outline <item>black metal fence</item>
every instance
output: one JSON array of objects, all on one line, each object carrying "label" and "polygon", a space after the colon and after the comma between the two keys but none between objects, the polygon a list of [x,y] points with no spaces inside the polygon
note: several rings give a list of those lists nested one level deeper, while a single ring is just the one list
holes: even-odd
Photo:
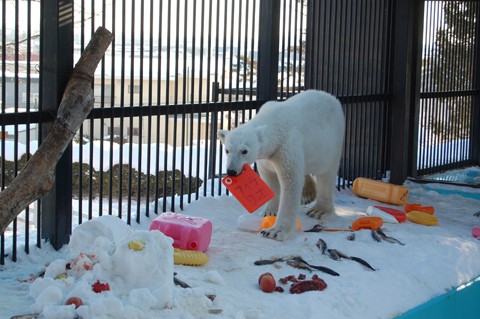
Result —
[{"label": "black metal fence", "polygon": [[[227,1],[186,0],[176,1],[28,1],[3,1],[2,92],[1,132],[5,132],[1,141],[2,189],[8,185],[47,133],[55,112],[49,108],[61,95],[62,73],[66,75],[80,55],[96,28],[101,25],[112,31],[116,37],[98,68],[93,82],[95,106],[56,169],[57,183],[49,195],[41,199],[19,216],[1,237],[0,264],[7,253],[15,261],[17,246],[24,246],[28,253],[30,231],[35,230],[37,247],[46,239],[58,248],[67,241],[71,226],[56,210],[71,211],[73,224],[105,214],[113,214],[131,222],[140,221],[141,216],[162,211],[181,209],[184,204],[203,196],[219,195],[223,192],[219,178],[223,173],[225,164],[216,134],[218,128],[230,129],[250,119],[270,95],[262,93],[266,86],[258,86],[259,78],[270,78],[259,66],[259,54],[270,60],[270,54],[264,46],[271,37],[272,23],[262,24],[259,17],[276,12],[276,23],[278,61],[272,60],[278,76],[280,99],[304,88],[306,1],[267,1],[249,0]],[[45,19],[57,21],[57,26],[40,23]],[[33,13],[41,11],[41,20]],[[47,76],[50,72],[57,75],[52,79]],[[26,72],[19,71],[26,62]],[[28,25],[22,25],[19,21],[29,21]],[[65,37],[72,38],[64,43]]]},{"label": "black metal fence", "polygon": [[[115,39],[98,68],[94,80],[95,107],[57,167],[57,183],[48,195],[34,203],[18,217],[0,238],[0,265],[7,256],[16,261],[18,246],[28,252],[33,233],[37,247],[46,239],[58,248],[68,241],[72,225],[105,214],[116,215],[131,223],[161,211],[182,209],[185,204],[204,196],[215,196],[223,193],[220,178],[226,169],[222,147],[216,139],[217,128],[229,129],[249,120],[266,100],[283,99],[306,88],[322,89],[337,95],[343,103],[347,121],[344,153],[339,174],[339,187],[347,187],[357,175],[379,179],[391,171],[394,182],[402,182],[406,176],[417,174],[417,145],[419,154],[418,173],[422,174],[437,164],[433,159],[439,159],[442,168],[449,157],[463,164],[478,163],[478,104],[478,82],[473,71],[469,84],[462,87],[432,85],[438,51],[430,51],[421,58],[422,38],[427,39],[420,23],[438,14],[445,2],[431,1],[424,2],[387,0],[228,0],[127,1],[123,0],[64,0],[3,0],[1,7],[2,28],[1,39],[1,84],[0,141],[1,189],[5,188],[21,169],[48,131],[69,73],[97,27],[102,25],[114,33]],[[462,136],[461,147],[435,148],[435,153],[427,153],[425,145],[441,138],[428,121],[435,113],[445,124],[458,113],[445,115],[447,102],[455,100],[460,106],[462,119],[449,125],[462,133],[442,133],[441,141],[456,141]],[[477,25],[465,22],[459,33],[469,33],[468,43],[472,48],[461,63],[478,65]],[[478,16],[477,1],[454,1],[455,5],[464,3],[475,4],[465,21]],[[430,25],[425,21],[425,30],[437,30]],[[460,70],[455,74],[464,76],[468,70]],[[422,99],[420,95],[420,77],[422,81]],[[455,61],[452,55],[446,61]]]},{"label": "black metal fence", "polygon": [[344,107],[347,122],[344,152],[339,175],[343,178],[340,183],[344,186],[359,176],[374,178],[383,178],[388,168],[388,115],[390,111],[391,95],[390,71],[392,60],[392,42],[393,1],[387,0],[362,0],[356,1],[341,0],[337,1],[310,1],[309,6],[309,23],[307,43],[308,57],[307,63],[310,67],[306,69],[307,85],[312,88],[325,90],[339,97]]},{"label": "black metal fence", "polygon": [[478,101],[480,92],[478,85],[478,67],[479,33],[478,22],[480,10],[480,3],[476,1],[425,1],[424,37],[422,55],[422,66],[419,111],[418,135],[419,151],[417,159],[418,174],[422,175],[449,169],[478,164],[473,154],[478,151],[478,140],[472,139],[480,124],[478,120]]}]

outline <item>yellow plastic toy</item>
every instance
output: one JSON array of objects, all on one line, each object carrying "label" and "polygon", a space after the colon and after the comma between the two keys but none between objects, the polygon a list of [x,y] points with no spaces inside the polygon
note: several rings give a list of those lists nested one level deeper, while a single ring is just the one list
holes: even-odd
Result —
[{"label": "yellow plastic toy", "polygon": [[[274,227],[276,220],[276,216],[267,216],[263,218],[261,226],[262,229]],[[302,227],[302,226],[299,219],[297,217],[297,225],[298,231],[301,231]]]},{"label": "yellow plastic toy", "polygon": [[438,218],[434,216],[424,212],[418,211],[412,211],[407,214],[407,219],[412,222],[428,226],[433,226],[438,224]]},{"label": "yellow plastic toy", "polygon": [[174,264],[177,265],[200,266],[205,264],[209,260],[208,255],[202,252],[190,250],[183,250],[175,248],[174,249]]}]

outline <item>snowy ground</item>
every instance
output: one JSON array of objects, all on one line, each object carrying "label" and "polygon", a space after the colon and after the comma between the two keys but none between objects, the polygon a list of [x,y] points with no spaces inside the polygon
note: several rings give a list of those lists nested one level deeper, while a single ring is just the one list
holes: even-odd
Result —
[{"label": "snowy ground", "polygon": [[[101,274],[111,282],[111,292],[93,294],[86,282],[92,283],[96,277],[62,277],[48,281],[37,276],[47,268],[46,277],[55,275],[55,269],[71,260],[76,253],[69,246],[55,252],[47,243],[41,250],[32,247],[29,255],[20,254],[18,262],[9,262],[0,268],[0,318],[9,318],[14,315],[43,311],[39,318],[172,318],[232,318],[239,319],[284,318],[393,318],[480,275],[480,241],[471,236],[472,226],[480,226],[480,218],[472,215],[480,209],[480,189],[436,184],[419,184],[405,182],[410,191],[409,202],[435,206],[439,226],[424,226],[408,222],[400,224],[384,224],[385,233],[403,242],[404,246],[383,241],[379,243],[373,240],[368,230],[357,231],[355,241],[348,241],[346,232],[297,233],[293,239],[283,242],[266,239],[257,233],[237,229],[237,218],[247,213],[234,197],[228,196],[201,199],[185,207],[183,214],[208,218],[214,224],[211,243],[207,251],[210,260],[203,266],[198,267],[175,265],[173,269],[179,278],[193,288],[172,287],[170,303],[167,308],[158,309],[155,305],[156,287],[152,282],[162,277],[162,271],[171,273],[172,267],[164,265],[170,258],[159,260],[159,250],[134,260],[126,251],[124,260],[110,256],[108,245],[95,243],[95,247],[83,247],[105,254],[104,260],[111,262],[108,266],[94,268],[91,272],[96,275]],[[295,295],[288,292],[289,285],[283,285],[285,292],[263,293],[258,286],[258,276],[265,272],[271,272],[276,279],[292,275],[306,274],[308,280],[315,273],[329,285],[324,291],[316,291]],[[327,225],[331,227],[349,227],[354,219],[363,216],[368,206],[379,204],[375,201],[358,198],[348,189],[336,192],[336,206],[338,217]],[[272,265],[255,266],[253,261],[288,255],[300,255],[311,264],[331,268],[341,275],[336,277],[318,271],[312,273],[292,267],[283,262]],[[348,255],[361,257],[378,270],[372,271],[351,260],[336,261],[321,253],[315,244],[319,238],[324,239],[329,247],[337,249]],[[83,296],[85,305],[75,311],[73,306],[63,306],[64,301],[75,293]],[[151,220],[142,216],[142,224],[133,224],[130,231],[139,236],[147,236],[141,231],[149,228]],[[308,207],[303,207],[299,217],[304,229],[310,228],[317,222],[304,214]],[[148,284],[146,289],[135,289],[132,279]],[[215,295],[214,300],[209,299],[205,295]],[[470,192],[473,196],[460,196]],[[121,265],[123,271],[115,270]],[[165,294],[170,295],[167,287]]]}]

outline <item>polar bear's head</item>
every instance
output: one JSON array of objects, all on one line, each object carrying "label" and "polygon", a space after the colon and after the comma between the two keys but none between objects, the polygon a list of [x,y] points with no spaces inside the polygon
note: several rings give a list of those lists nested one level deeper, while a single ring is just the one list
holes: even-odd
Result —
[{"label": "polar bear's head", "polygon": [[227,155],[227,175],[232,176],[236,176],[240,174],[244,165],[247,164],[251,164],[259,158],[261,143],[261,133],[259,129],[252,129],[241,126],[231,131],[221,130],[217,131],[217,136],[225,147],[225,151]]}]

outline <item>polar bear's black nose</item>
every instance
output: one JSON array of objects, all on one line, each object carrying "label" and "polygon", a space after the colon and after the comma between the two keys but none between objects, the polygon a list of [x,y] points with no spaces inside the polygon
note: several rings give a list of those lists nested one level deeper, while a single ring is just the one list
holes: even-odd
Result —
[{"label": "polar bear's black nose", "polygon": [[227,175],[230,176],[237,176],[237,174],[236,170],[228,169],[227,171]]}]

